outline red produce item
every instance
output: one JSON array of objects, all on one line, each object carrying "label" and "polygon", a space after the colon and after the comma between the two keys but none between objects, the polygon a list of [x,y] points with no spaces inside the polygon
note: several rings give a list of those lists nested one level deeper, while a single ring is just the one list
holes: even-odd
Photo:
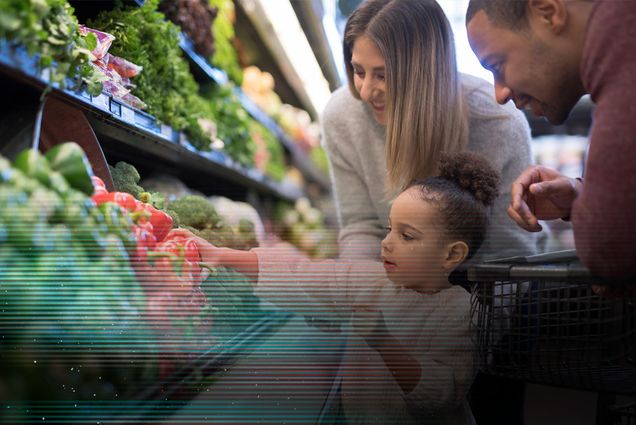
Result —
[{"label": "red produce item", "polygon": [[123,78],[130,78],[134,77],[140,73],[143,69],[143,67],[135,64],[123,58],[109,54],[107,54],[107,60],[108,68],[115,71]]},{"label": "red produce item", "polygon": [[89,32],[95,34],[97,41],[97,46],[92,52],[96,59],[100,59],[104,57],[107,53],[107,52],[115,38],[112,34],[107,33],[80,25],[79,30],[81,35],[86,36]]}]

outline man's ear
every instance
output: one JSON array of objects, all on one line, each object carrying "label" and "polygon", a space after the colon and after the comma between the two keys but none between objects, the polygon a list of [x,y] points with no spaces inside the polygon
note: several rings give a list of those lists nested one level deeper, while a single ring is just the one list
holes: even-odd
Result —
[{"label": "man's ear", "polygon": [[461,264],[466,258],[469,252],[469,249],[467,245],[464,241],[456,241],[449,243],[446,247],[446,257],[443,264],[443,268],[448,271],[451,271]]},{"label": "man's ear", "polygon": [[568,12],[564,0],[528,0],[528,18],[531,24],[534,23],[539,25],[558,35],[563,31],[566,25],[568,17]]}]

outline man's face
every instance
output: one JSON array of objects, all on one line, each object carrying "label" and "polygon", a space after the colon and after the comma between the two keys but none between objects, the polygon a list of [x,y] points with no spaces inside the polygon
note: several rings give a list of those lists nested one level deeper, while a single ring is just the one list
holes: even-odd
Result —
[{"label": "man's face", "polygon": [[583,93],[580,81],[579,64],[570,61],[571,56],[559,49],[553,34],[533,22],[530,16],[530,27],[516,31],[493,24],[484,11],[480,11],[468,22],[467,31],[470,45],[484,67],[493,73],[495,84],[495,97],[501,105],[512,99],[519,109],[529,109],[537,116],[544,116],[553,124],[561,124],[566,118]]}]

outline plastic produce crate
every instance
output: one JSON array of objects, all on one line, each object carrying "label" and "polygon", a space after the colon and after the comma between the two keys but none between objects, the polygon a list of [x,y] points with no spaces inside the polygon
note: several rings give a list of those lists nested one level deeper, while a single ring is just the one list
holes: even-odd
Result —
[{"label": "plastic produce crate", "polygon": [[591,284],[600,283],[581,265],[573,251],[568,251],[530,257],[516,257],[479,264],[468,269],[468,279],[472,286],[472,324],[477,329],[478,347],[484,373],[550,385],[616,393],[636,393],[636,306],[631,300],[603,298],[593,293]]}]

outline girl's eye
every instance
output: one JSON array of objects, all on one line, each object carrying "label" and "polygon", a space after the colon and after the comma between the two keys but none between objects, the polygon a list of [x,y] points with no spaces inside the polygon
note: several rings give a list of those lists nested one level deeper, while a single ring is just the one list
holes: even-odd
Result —
[{"label": "girl's eye", "polygon": [[378,74],[377,76],[378,80],[383,81],[385,80],[385,75],[383,74]]},{"label": "girl's eye", "polygon": [[391,227],[389,226],[385,226],[384,228],[387,232],[391,232]]},{"label": "girl's eye", "polygon": [[402,237],[405,241],[409,241],[414,240],[412,239],[414,238],[409,235],[405,233],[404,234],[403,232]]},{"label": "girl's eye", "polygon": [[353,71],[356,76],[363,78],[364,76],[364,71],[363,71],[359,69],[354,69]]}]

